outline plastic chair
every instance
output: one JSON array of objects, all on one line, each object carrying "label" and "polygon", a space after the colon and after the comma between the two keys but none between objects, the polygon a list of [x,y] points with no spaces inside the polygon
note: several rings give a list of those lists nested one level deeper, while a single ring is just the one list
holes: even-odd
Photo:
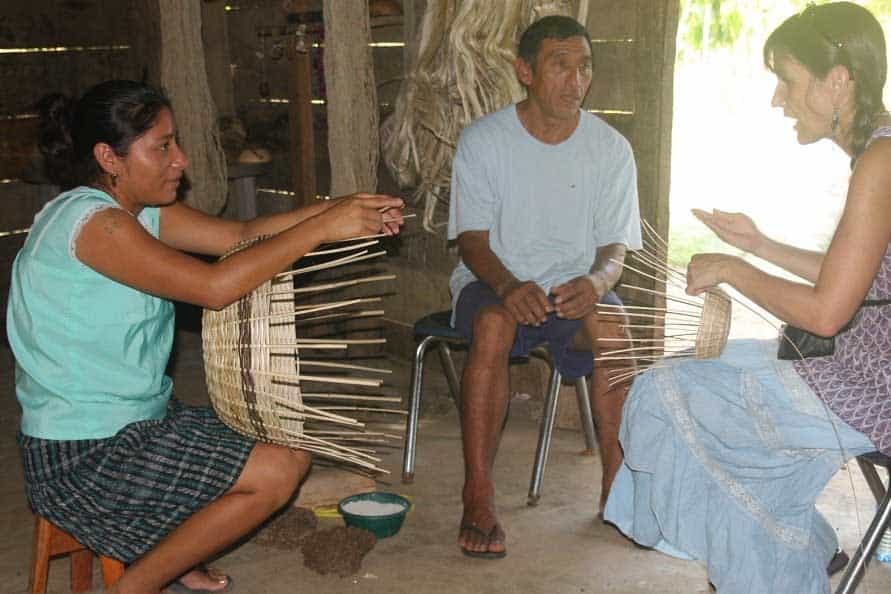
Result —
[{"label": "plastic chair", "polygon": [[[451,347],[467,348],[468,342],[450,325],[451,311],[439,311],[417,321],[414,326],[414,334],[418,342],[413,361],[409,408],[405,438],[402,479],[403,483],[413,483],[417,435],[424,370],[425,355],[431,347],[436,347],[449,387],[451,396],[460,409],[460,384],[451,355]],[[542,482],[554,426],[558,394],[562,379],[561,375],[553,363],[546,349],[539,347],[530,352],[530,356],[544,360],[550,368],[549,386],[545,396],[543,413],[527,501],[530,506],[536,505],[541,495]],[[588,452],[593,453],[596,447],[596,442],[586,379],[582,377],[575,380],[576,394]],[[521,359],[510,363],[525,361]]]},{"label": "plastic chair", "polygon": [[878,504],[877,510],[869,527],[866,531],[858,548],[848,565],[843,577],[836,590],[836,594],[853,594],[864,574],[867,565],[872,560],[883,534],[891,522],[891,489],[882,482],[876,470],[876,466],[883,466],[891,472],[891,458],[878,452],[873,452],[856,457],[857,461],[872,492]]},{"label": "plastic chair", "polygon": [[[57,527],[41,516],[36,516],[28,592],[32,594],[46,594],[49,562],[52,557],[70,553],[70,588],[72,592],[83,592],[92,590],[93,552],[75,539],[71,535]],[[104,587],[108,588],[120,579],[124,571],[124,564],[117,560],[100,555],[100,563]]]}]

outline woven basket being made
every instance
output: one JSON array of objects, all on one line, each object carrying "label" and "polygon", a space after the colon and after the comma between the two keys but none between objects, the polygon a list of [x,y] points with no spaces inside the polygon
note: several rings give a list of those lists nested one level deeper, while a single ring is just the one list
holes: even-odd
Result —
[{"label": "woven basket being made", "polygon": [[716,287],[707,291],[704,297],[701,315],[700,326],[697,332],[695,347],[695,359],[709,359],[719,357],[727,342],[731,321],[732,304],[726,293]]},{"label": "woven basket being made", "polygon": [[[204,310],[202,337],[208,394],[218,417],[233,430],[259,441],[301,449],[367,470],[381,471],[375,464],[380,461],[362,442],[380,442],[381,434],[369,434],[363,423],[342,414],[343,406],[330,406],[340,400],[369,402],[394,400],[367,394],[337,394],[336,390],[348,385],[353,393],[357,388],[382,386],[382,380],[374,376],[389,371],[318,358],[318,352],[344,352],[352,343],[381,343],[383,339],[373,340],[311,339],[298,337],[299,323],[316,320],[335,321],[380,315],[383,311],[356,311],[356,307],[380,298],[356,298],[320,303],[317,298],[306,304],[304,297],[360,284],[392,279],[391,275],[297,287],[294,279],[299,275],[321,269],[330,269],[378,256],[385,252],[370,253],[365,248],[374,241],[311,253],[314,264],[304,265],[308,258],[302,259],[295,270],[277,276],[221,311]],[[224,258],[257,242],[259,238],[234,247]],[[326,261],[315,263],[321,257]]]}]

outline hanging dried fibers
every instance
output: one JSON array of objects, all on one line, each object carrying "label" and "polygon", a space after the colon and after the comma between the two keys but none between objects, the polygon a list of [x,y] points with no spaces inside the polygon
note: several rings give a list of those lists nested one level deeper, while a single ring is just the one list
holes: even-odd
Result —
[{"label": "hanging dried fibers", "polygon": [[513,64],[519,36],[528,25],[541,17],[555,14],[586,15],[586,1],[570,0],[428,0],[420,32],[417,56],[399,92],[394,113],[382,126],[383,158],[399,187],[414,187],[416,199],[424,204],[424,228],[431,232],[443,223],[434,221],[437,203],[447,203],[452,160],[458,136],[463,127],[473,120],[523,98],[524,92],[515,75]]}]

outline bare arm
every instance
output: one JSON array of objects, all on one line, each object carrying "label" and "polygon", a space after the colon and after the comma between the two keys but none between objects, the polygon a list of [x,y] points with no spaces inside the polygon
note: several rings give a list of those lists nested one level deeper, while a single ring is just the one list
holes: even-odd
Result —
[{"label": "bare arm", "polygon": [[[322,242],[381,232],[384,227],[381,209],[401,207],[402,201],[398,198],[375,196],[340,201],[335,205],[282,231],[276,235],[220,262],[208,263],[188,255],[153,237],[128,213],[119,209],[107,209],[96,214],[85,224],[77,239],[75,247],[77,257],[86,265],[112,279],[147,293],[215,309],[225,307],[266,281]],[[208,228],[203,227],[193,230],[196,237],[205,238],[196,242],[183,241],[191,246],[218,247],[224,244],[208,238],[216,230],[228,230],[228,225],[218,226],[215,219]],[[200,223],[212,218],[205,215],[193,216],[189,213],[190,220]],[[225,240],[235,238],[234,233]]]},{"label": "bare arm", "polygon": [[537,325],[544,321],[548,312],[553,309],[547,297],[541,287],[531,281],[521,281],[511,273],[488,246],[489,231],[465,231],[459,235],[457,240],[460,258],[477,278],[492,288],[518,323],[533,325]]},{"label": "bare arm", "polygon": [[693,214],[727,243],[773,264],[797,276],[814,283],[818,277],[824,253],[802,249],[776,241],[763,234],[749,217],[740,213],[732,213],[715,210],[710,213],[694,208]]},{"label": "bare arm", "polygon": [[735,257],[718,254],[703,254],[695,256],[688,267],[688,293],[694,294],[721,282],[727,282],[782,320],[823,336],[834,335],[851,319],[866,295],[880,266],[891,236],[891,173],[886,165],[891,156],[891,140],[879,140],[861,157],[852,176],[843,214],[813,286],[794,282],[772,276]]},{"label": "bare arm", "polygon": [[[362,193],[330,200],[318,200],[308,205],[288,212],[260,217],[245,222],[231,221],[208,215],[178,202],[161,209],[160,239],[166,244],[179,250],[208,255],[221,255],[241,241],[263,235],[273,235],[323,213],[343,201],[355,197],[371,197],[375,195]],[[387,232],[398,232],[398,224],[387,225]],[[387,218],[402,220],[397,213]]]},{"label": "bare arm", "polygon": [[816,282],[820,272],[825,254],[821,252],[802,249],[786,244],[781,243],[766,237],[764,244],[752,254],[812,283]]},{"label": "bare arm", "polygon": [[614,243],[598,247],[594,263],[588,275],[575,278],[566,283],[553,288],[551,292],[554,296],[557,315],[564,318],[573,319],[578,319],[593,312],[600,301],[615,285],[620,278],[627,249],[623,244]]}]

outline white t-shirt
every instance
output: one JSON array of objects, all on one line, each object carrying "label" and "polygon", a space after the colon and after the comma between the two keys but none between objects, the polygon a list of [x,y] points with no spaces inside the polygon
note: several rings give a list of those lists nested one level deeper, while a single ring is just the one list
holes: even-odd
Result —
[{"label": "white t-shirt", "polygon": [[[596,116],[582,110],[578,126],[569,138],[556,145],[544,144],[529,133],[519,119],[515,105],[511,105],[470,123],[460,134],[452,168],[448,239],[452,240],[465,231],[489,230],[489,247],[512,274],[522,281],[532,280],[547,293],[553,287],[590,272],[598,247],[614,243],[623,244],[630,249],[641,249],[641,241],[635,161],[630,145],[623,136]],[[477,278],[460,260],[450,279],[453,309],[462,288]]]}]

